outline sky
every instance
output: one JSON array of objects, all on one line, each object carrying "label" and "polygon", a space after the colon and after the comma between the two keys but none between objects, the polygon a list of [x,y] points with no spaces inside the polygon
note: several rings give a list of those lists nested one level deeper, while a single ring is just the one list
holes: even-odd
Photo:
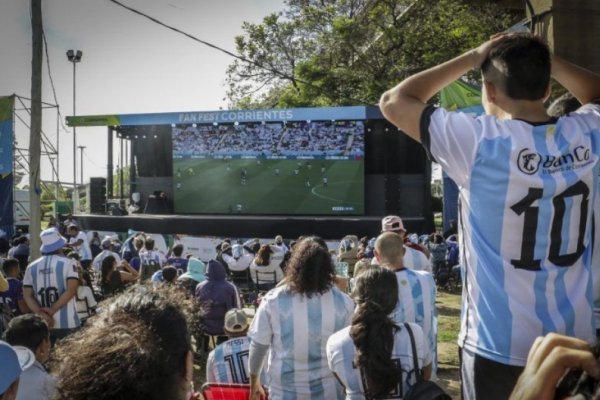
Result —
[{"label": "sky", "polygon": [[[76,67],[76,115],[89,115],[216,110],[227,107],[225,82],[227,66],[233,61],[231,57],[156,24],[107,0],[42,0],[43,25],[48,45],[49,64],[62,117],[73,115],[73,67],[65,55],[68,49],[82,50],[83,57]],[[120,0],[125,4],[195,36],[231,51],[235,50],[234,37],[241,34],[243,21],[259,23],[265,15],[284,9],[284,0]],[[31,43],[30,1],[0,0],[0,96],[14,94],[27,98],[31,96]],[[77,144],[85,146],[83,160],[84,182],[88,182],[90,176],[106,176],[107,144],[107,128],[77,128]],[[55,108],[45,108],[43,114],[43,131],[54,145],[59,135],[60,181],[73,182],[73,136],[71,128],[62,129]],[[48,66],[44,58],[42,100],[55,105],[48,73]],[[17,147],[27,147],[29,132],[25,124],[17,119],[15,126]],[[42,180],[52,180],[52,169],[46,157],[41,164]],[[25,110],[16,113],[29,125],[29,117]],[[78,149],[77,180],[81,179]],[[119,164],[116,151],[114,165]]]}]

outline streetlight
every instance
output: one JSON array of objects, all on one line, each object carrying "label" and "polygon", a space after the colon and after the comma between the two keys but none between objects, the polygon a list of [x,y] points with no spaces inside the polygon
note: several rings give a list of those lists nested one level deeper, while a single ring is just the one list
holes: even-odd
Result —
[{"label": "streetlight", "polygon": [[[68,50],[66,53],[68,61],[73,64],[73,116],[76,116],[76,64],[81,61],[82,55],[82,51],[78,50]],[[77,147],[76,134],[76,128],[77,127],[73,126],[73,209],[75,210],[78,205],[78,201],[79,197],[78,192],[76,176],[76,151]]]},{"label": "streetlight", "polygon": [[86,147],[87,146],[79,145],[81,146],[77,146],[80,150],[80,176],[81,178],[80,183],[82,187],[84,183],[83,174],[83,151]]}]

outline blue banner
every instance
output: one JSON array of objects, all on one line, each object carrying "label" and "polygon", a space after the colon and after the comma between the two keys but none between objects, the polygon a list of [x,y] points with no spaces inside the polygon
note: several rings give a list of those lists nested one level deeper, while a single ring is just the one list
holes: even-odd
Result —
[{"label": "blue banner", "polygon": [[0,97],[0,229],[10,237],[13,233],[14,229],[13,190],[13,120],[14,96],[8,97]]}]

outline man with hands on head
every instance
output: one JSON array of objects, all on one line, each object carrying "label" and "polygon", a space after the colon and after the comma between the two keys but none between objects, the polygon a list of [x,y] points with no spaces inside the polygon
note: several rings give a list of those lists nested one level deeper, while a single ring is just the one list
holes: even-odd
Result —
[{"label": "man with hands on head", "polygon": [[[380,106],[385,117],[412,138],[422,143],[428,153],[459,186],[461,203],[460,228],[461,264],[465,281],[460,335],[462,394],[465,399],[507,399],[523,369],[529,349],[537,336],[545,332],[558,332],[590,342],[595,338],[592,314],[591,261],[591,210],[598,182],[597,167],[600,149],[600,106],[591,103],[600,97],[600,76],[550,54],[548,47],[538,38],[525,34],[499,34],[479,46],[451,60],[408,78],[382,95]],[[482,101],[487,115],[476,117],[425,104],[434,94],[473,68],[480,68],[483,82]],[[558,120],[547,115],[544,103],[550,93],[549,84],[551,75],[585,106]]]}]

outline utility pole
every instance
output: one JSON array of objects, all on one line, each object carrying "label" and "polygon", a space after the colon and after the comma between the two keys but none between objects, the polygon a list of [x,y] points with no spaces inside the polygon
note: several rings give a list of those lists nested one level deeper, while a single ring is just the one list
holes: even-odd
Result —
[{"label": "utility pole", "polygon": [[77,146],[80,150],[80,184],[82,187],[84,183],[83,172],[83,152],[86,147],[87,146],[80,145],[78,146]]},{"label": "utility pole", "polygon": [[42,11],[41,0],[31,0],[32,45],[31,102],[30,144],[29,147],[29,189],[30,211],[30,225],[29,229],[30,237],[30,253],[31,259],[37,259],[40,255],[41,208],[40,196],[41,194],[40,177],[41,135],[42,109],[41,105],[42,91],[42,77],[43,43],[42,35],[43,30],[42,21]]}]

